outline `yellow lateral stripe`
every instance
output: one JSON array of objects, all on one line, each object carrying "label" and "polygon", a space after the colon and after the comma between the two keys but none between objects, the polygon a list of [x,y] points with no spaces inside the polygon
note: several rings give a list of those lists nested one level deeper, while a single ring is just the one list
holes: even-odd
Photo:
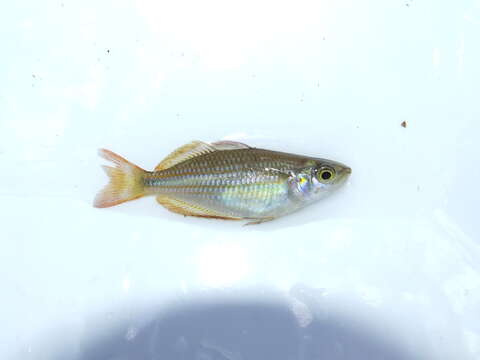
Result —
[{"label": "yellow lateral stripe", "polygon": [[172,188],[177,189],[200,188],[233,188],[237,187],[241,188],[245,187],[258,186],[279,185],[283,185],[283,181],[277,181],[273,182],[254,183],[244,184],[234,184],[212,185],[197,184],[187,185],[166,185],[150,186],[153,187],[159,187],[163,189],[167,189]]}]

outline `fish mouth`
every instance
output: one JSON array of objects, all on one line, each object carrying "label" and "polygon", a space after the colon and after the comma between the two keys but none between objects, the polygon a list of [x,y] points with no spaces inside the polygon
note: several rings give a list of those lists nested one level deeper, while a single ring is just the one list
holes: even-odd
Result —
[{"label": "fish mouth", "polygon": [[352,172],[352,170],[350,167],[346,166],[344,166],[340,171],[339,175],[341,179],[340,182],[342,183],[346,182],[349,178]]}]

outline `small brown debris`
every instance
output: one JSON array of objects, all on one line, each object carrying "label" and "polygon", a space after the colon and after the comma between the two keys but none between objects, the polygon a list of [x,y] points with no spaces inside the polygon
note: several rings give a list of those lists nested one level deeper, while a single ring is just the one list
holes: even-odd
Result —
[{"label": "small brown debris", "polygon": [[406,128],[407,126],[407,122],[405,121],[404,120],[401,124],[402,127]]}]

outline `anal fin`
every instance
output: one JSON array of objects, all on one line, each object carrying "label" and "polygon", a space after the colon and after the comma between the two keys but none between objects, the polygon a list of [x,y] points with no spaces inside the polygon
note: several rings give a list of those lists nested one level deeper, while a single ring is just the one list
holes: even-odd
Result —
[{"label": "anal fin", "polygon": [[156,201],[170,211],[176,213],[186,216],[192,216],[210,218],[215,218],[229,220],[242,220],[238,217],[233,217],[224,215],[213,210],[202,207],[201,206],[189,203],[183,200],[178,199],[163,195],[158,195]]}]

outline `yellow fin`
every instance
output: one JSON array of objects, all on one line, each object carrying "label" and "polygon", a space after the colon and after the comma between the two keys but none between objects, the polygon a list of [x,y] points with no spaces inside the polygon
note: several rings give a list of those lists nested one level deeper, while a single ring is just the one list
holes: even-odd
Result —
[{"label": "yellow fin", "polygon": [[182,200],[177,199],[163,195],[160,195],[156,198],[159,203],[170,211],[187,216],[191,216],[211,218],[215,218],[233,220],[242,220],[238,217],[234,217],[226,216],[215,211],[201,207],[201,206],[188,203]]},{"label": "yellow fin", "polygon": [[94,202],[94,206],[100,208],[109,207],[131,200],[138,198],[144,195],[144,184],[143,182],[145,171],[137,166],[131,163],[122,157],[106,149],[100,149],[99,154],[101,157],[114,163],[116,167],[102,166],[109,177],[110,181],[108,185],[96,195]]},{"label": "yellow fin", "polygon": [[194,141],[182,146],[174,151],[159,163],[155,169],[157,171],[167,169],[182,162],[195,157],[198,156],[217,151],[233,150],[240,149],[250,149],[248,145],[239,142],[231,141],[221,141],[210,144],[200,141]]},{"label": "yellow fin", "polygon": [[215,147],[214,147],[209,144],[199,141],[194,141],[182,146],[174,151],[158,164],[154,171],[164,170],[171,167],[184,161],[195,157],[201,155],[216,151]]}]

